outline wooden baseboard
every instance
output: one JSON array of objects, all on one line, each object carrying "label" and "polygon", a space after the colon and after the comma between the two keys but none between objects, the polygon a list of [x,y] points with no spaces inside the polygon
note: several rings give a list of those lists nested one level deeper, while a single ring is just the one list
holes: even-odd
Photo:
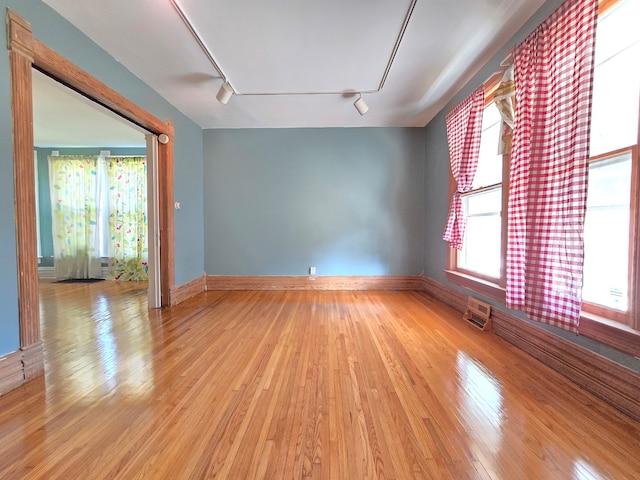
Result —
[{"label": "wooden baseboard", "polygon": [[206,276],[204,275],[174,288],[170,294],[171,306],[174,306],[185,301],[206,290],[207,281],[206,280]]},{"label": "wooden baseboard", "polygon": [[0,395],[4,394],[16,388],[25,382],[21,351],[16,351],[0,357]]},{"label": "wooden baseboard", "polygon": [[422,276],[207,276],[206,283],[207,290],[421,290],[422,282]]},{"label": "wooden baseboard", "polygon": [[467,302],[469,295],[455,290],[427,277],[422,277],[422,285],[423,289],[432,296],[462,313],[466,310]]},{"label": "wooden baseboard", "polygon": [[[508,341],[546,365],[552,368],[583,388],[636,420],[640,422],[640,374],[578,345],[501,310],[492,308],[492,324],[494,333]],[[458,310],[462,312],[465,307],[468,295],[450,288],[431,279],[424,278],[423,282],[424,290],[431,295]]]},{"label": "wooden baseboard", "polygon": [[44,374],[44,368],[43,347],[41,342],[37,342],[37,343],[27,346],[21,348],[22,356],[22,360],[24,371],[24,377],[26,381],[30,380]]}]

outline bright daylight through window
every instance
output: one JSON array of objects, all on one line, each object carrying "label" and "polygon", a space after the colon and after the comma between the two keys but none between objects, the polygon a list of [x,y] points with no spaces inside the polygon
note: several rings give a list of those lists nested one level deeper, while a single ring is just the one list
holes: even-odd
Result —
[{"label": "bright daylight through window", "polygon": [[494,104],[490,103],[483,111],[482,132],[478,165],[471,192],[463,194],[463,206],[466,217],[466,229],[463,246],[458,255],[458,267],[462,269],[495,279],[500,278],[501,252],[502,156],[498,154],[498,142],[500,135],[500,113]]},{"label": "bright daylight through window", "polygon": [[[584,236],[585,247],[583,301],[583,310],[623,323],[640,330],[640,294],[635,293],[640,287],[640,266],[632,262],[640,261],[634,253],[640,246],[635,232],[640,227],[635,220],[640,204],[640,185],[638,181],[638,152],[640,97],[640,31],[637,24],[640,14],[640,0],[622,0],[618,1],[601,1],[597,30],[593,95],[589,177]],[[492,100],[492,95],[487,94],[487,105],[484,111],[479,161],[472,191],[462,195],[467,226],[462,251],[453,251],[450,268],[473,278],[487,280],[497,285],[505,285],[501,266],[505,262],[504,234],[506,219],[502,213],[503,199],[503,156],[497,153],[500,134],[500,114]],[[485,84],[485,91],[490,91],[492,85]],[[509,155],[504,155],[504,161],[509,162]]]},{"label": "bright daylight through window", "polygon": [[[627,312],[629,307],[630,279],[630,252],[634,242],[631,213],[634,173],[637,167],[638,122],[640,78],[640,31],[637,27],[637,20],[640,16],[640,1],[624,0],[603,13],[599,21],[597,33],[593,101],[591,141],[591,156],[585,228],[585,256],[583,301],[616,311]],[[599,311],[595,312],[607,316],[607,311]]]}]

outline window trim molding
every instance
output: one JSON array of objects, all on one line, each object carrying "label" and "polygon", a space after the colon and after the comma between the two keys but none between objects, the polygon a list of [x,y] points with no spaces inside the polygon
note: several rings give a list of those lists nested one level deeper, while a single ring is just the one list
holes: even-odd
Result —
[{"label": "window trim molding", "polygon": [[[501,188],[501,247],[500,278],[495,278],[463,268],[458,266],[458,250],[453,247],[449,246],[448,266],[445,272],[452,283],[471,289],[499,301],[505,302],[506,270],[507,224],[507,205],[511,154],[502,154],[502,177],[501,182],[478,188],[464,193],[464,195],[470,195],[494,188]],[[494,95],[500,84],[501,79],[504,72],[504,67],[496,72],[484,83],[485,95],[485,108],[489,107],[494,101]],[[456,189],[455,180],[449,168],[449,197],[452,197]]]},{"label": "window trim molding", "polygon": [[590,338],[604,344],[628,354],[640,358],[640,331],[634,329],[626,325],[607,318],[583,311],[581,314],[578,334],[585,337]]},{"label": "window trim molding", "polygon": [[506,289],[494,281],[486,280],[462,271],[448,269],[444,271],[449,282],[473,291],[479,294],[500,302],[504,304],[506,303]]},{"label": "window trim molding", "polygon": [[638,305],[636,287],[640,280],[637,276],[636,262],[640,260],[635,253],[639,240],[638,223],[636,217],[639,202],[638,195],[638,150],[637,145],[631,145],[607,152],[602,153],[589,158],[589,164],[605,161],[612,158],[629,153],[631,157],[631,169],[629,207],[629,242],[627,284],[628,288],[627,301],[627,311],[621,311],[583,299],[581,315],[585,315],[593,321],[600,319],[612,321],[633,329],[638,326],[637,319],[638,315],[636,310]]}]

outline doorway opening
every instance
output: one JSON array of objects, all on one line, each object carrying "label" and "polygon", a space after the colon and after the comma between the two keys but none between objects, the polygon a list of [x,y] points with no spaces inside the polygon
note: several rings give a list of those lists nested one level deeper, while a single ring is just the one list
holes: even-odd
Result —
[{"label": "doorway opening", "polygon": [[34,68],[156,136],[162,135],[163,143],[157,143],[158,170],[158,215],[159,249],[160,293],[162,306],[171,306],[174,293],[173,204],[173,125],[169,120],[163,122],[121,95],[39,41],[34,37],[29,22],[8,9],[7,18],[11,78],[16,220],[18,283],[18,299],[21,360],[25,382],[41,374],[44,369],[39,317],[35,191],[32,82]]},{"label": "doorway opening", "polygon": [[148,307],[155,308],[161,307],[157,243],[153,241],[158,236],[157,211],[157,138],[152,134],[95,103],[34,69],[32,76],[37,238],[39,278],[70,282],[85,282],[107,279],[117,281],[149,281]]}]

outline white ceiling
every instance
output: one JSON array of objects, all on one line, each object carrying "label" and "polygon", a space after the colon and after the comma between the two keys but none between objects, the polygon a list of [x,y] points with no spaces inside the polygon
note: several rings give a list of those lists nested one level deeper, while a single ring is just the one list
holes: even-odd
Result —
[{"label": "white ceiling", "polygon": [[[534,0],[417,0],[383,88],[378,92],[364,95],[371,110],[362,118],[353,106],[357,91],[378,89],[411,6],[412,0],[244,0],[175,0],[200,36],[227,79],[238,93],[224,106],[214,98],[223,81],[180,17],[171,0],[44,0],[131,71],[203,128],[417,126],[424,126],[479,69],[524,23],[544,1]],[[281,95],[305,92],[310,94]]]},{"label": "white ceiling", "polygon": [[145,147],[144,130],[122,118],[105,108],[33,69],[34,146],[39,147]]}]

